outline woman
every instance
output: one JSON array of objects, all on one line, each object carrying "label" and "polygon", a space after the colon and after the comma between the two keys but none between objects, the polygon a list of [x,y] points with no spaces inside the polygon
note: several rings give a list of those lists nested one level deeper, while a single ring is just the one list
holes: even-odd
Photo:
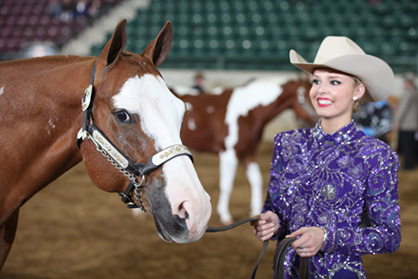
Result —
[{"label": "woman", "polygon": [[[252,223],[257,237],[261,240],[297,237],[286,257],[286,278],[298,278],[298,257],[311,257],[309,263],[311,278],[366,278],[360,255],[395,252],[401,243],[397,172],[399,167],[399,159],[389,146],[377,139],[367,136],[357,128],[352,118],[353,110],[361,98],[368,100],[378,101],[386,98],[391,92],[394,80],[393,72],[387,64],[379,58],[365,54],[363,50],[347,37],[326,37],[321,44],[313,64],[309,63],[293,50],[290,51],[290,62],[312,76],[312,87],[309,93],[313,105],[320,119],[313,129],[302,129],[279,133],[275,139],[274,153],[271,165],[271,175],[263,211],[258,222]],[[363,216],[367,216],[370,222],[365,226],[361,225]]]}]

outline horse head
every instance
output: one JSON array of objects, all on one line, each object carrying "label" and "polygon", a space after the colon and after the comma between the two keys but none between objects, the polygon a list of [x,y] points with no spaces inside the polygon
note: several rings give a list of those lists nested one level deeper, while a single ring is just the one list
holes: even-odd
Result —
[{"label": "horse head", "polygon": [[311,83],[306,79],[297,79],[299,80],[290,81],[283,86],[285,91],[287,86],[291,92],[297,93],[293,95],[294,100],[292,103],[292,108],[298,118],[303,120],[310,126],[317,122],[318,118],[309,98],[309,91],[311,87]]},{"label": "horse head", "polygon": [[87,171],[93,183],[100,188],[109,192],[119,192],[126,203],[133,207],[139,207],[152,213],[160,236],[163,240],[183,243],[198,240],[204,233],[211,214],[210,198],[203,188],[194,169],[191,154],[181,142],[180,131],[185,109],[184,103],[170,92],[157,68],[167,58],[172,42],[172,26],[168,21],[158,35],[141,54],[124,51],[126,40],[126,20],[122,20],[117,26],[111,38],[101,52],[92,66],[91,82],[83,98],[83,124],[78,136],[81,153]]}]

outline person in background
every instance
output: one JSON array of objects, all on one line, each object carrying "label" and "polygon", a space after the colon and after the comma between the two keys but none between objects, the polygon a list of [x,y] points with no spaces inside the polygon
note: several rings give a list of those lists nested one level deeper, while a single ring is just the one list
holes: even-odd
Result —
[{"label": "person in background", "polygon": [[392,110],[390,104],[387,100],[383,100],[378,102],[368,102],[362,103],[359,110],[353,114],[353,118],[359,128],[368,136],[372,136],[379,139],[388,144],[389,144],[388,133],[392,131],[393,127],[393,121]]},{"label": "person in background", "polygon": [[61,0],[61,6],[62,10],[60,18],[62,21],[67,22],[72,20],[74,16],[75,10],[75,3],[71,0]]},{"label": "person in background", "polygon": [[395,117],[395,128],[398,132],[398,152],[404,156],[403,169],[408,170],[413,170],[418,162],[418,140],[417,136],[418,130],[418,91],[415,82],[415,75],[411,71],[403,75],[404,83],[404,88],[405,90],[396,110]]},{"label": "person in background", "polygon": [[47,14],[52,17],[56,18],[60,18],[61,16],[62,10],[61,1],[59,0],[49,0],[47,7]]},{"label": "person in background", "polygon": [[201,73],[197,73],[194,78],[194,84],[192,88],[198,91],[199,95],[200,94],[205,92],[204,88],[204,84],[205,80],[204,75]]},{"label": "person in background", "polygon": [[[361,98],[367,101],[379,101],[388,97],[391,93],[394,83],[394,75],[390,67],[383,60],[365,53],[358,45],[348,38],[331,36],[325,38],[321,44],[313,63],[309,63],[293,50],[290,51],[290,62],[312,76],[312,86],[309,93],[312,104],[320,119],[314,128],[293,130],[277,134],[274,143],[274,149],[269,182],[263,211],[258,220],[251,223],[257,238],[263,241],[269,239],[297,238],[286,255],[285,264],[285,278],[298,278],[299,268],[299,257],[309,257],[310,278],[336,278],[341,279],[366,278],[361,256],[367,254],[391,253],[399,248],[401,237],[400,211],[398,193],[398,177],[399,159],[396,153],[385,143],[373,137],[367,136],[358,128],[352,118],[353,109]],[[368,222],[362,222],[363,216],[367,216]]]}]

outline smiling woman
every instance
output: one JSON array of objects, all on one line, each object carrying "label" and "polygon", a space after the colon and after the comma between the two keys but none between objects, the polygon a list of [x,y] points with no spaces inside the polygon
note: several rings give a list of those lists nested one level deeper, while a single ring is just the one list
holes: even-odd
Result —
[{"label": "smiling woman", "polygon": [[[398,193],[398,177],[399,159],[396,153],[386,144],[375,138],[366,135],[357,128],[352,118],[354,104],[363,96],[378,101],[388,97],[393,87],[394,77],[392,70],[383,60],[366,54],[357,44],[345,37],[326,37],[321,44],[314,62],[310,64],[293,50],[290,51],[290,62],[311,75],[314,81],[309,93],[313,106],[320,119],[314,128],[282,132],[276,135],[268,189],[263,211],[258,222],[253,223],[256,236],[263,241],[272,238],[280,240],[285,237],[296,237],[286,258],[286,278],[297,278],[300,272],[299,257],[310,257],[310,277],[320,278],[357,279],[366,277],[361,256],[368,254],[379,254],[395,252],[399,247],[401,238],[400,231],[400,213]],[[363,216],[367,216],[367,222],[362,222]]]}]

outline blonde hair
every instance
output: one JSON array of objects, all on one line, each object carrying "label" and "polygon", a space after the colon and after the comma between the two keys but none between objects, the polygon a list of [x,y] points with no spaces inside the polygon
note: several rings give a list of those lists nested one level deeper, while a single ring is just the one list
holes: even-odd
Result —
[{"label": "blonde hair", "polygon": [[[361,99],[358,99],[354,101],[353,108],[353,113],[357,112],[361,107],[362,103]],[[362,84],[365,86],[364,84],[360,79],[354,76],[352,76],[353,80],[354,80],[355,84],[356,87]],[[367,88],[365,87],[366,89],[367,91]]]}]

